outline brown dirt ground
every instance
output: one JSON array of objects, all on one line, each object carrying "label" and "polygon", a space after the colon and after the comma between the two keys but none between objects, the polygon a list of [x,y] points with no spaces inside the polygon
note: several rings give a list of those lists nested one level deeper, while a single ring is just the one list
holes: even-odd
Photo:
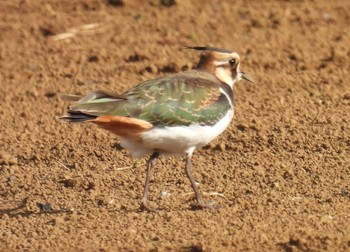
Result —
[{"label": "brown dirt ground", "polygon": [[[281,251],[349,251],[350,243],[350,83],[350,33],[350,0],[291,1],[199,1],[182,0],[169,7],[160,6],[157,1],[124,1],[124,6],[113,6],[102,0],[74,1],[16,1],[0,1],[0,117],[0,250],[38,250],[162,251],[167,250],[190,251],[274,250]],[[198,57],[196,52],[182,49],[184,45],[211,45],[231,49],[241,54],[243,69],[256,79],[256,83],[241,82],[235,87],[236,111],[235,119],[227,131],[207,147],[197,152],[194,157],[195,175],[207,199],[225,207],[217,210],[194,211],[190,185],[184,174],[183,163],[175,159],[162,159],[155,172],[151,187],[151,203],[164,209],[156,214],[138,211],[145,175],[145,159],[135,160],[119,147],[117,138],[93,125],[63,124],[56,119],[68,106],[58,97],[62,93],[84,93],[98,88],[121,93],[141,81],[190,68],[194,65]],[[37,204],[52,205],[53,211],[43,211]]]}]

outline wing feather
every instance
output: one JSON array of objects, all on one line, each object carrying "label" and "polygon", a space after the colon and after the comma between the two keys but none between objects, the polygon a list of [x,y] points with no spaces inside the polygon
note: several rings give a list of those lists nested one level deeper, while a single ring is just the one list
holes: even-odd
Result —
[{"label": "wing feather", "polygon": [[93,116],[116,116],[133,118],[142,120],[154,125],[165,126],[188,125],[194,123],[202,125],[213,125],[223,118],[231,107],[233,97],[232,90],[226,85],[207,73],[196,71],[189,71],[184,73],[143,82],[130,90],[119,96],[110,95],[102,91],[96,91],[78,99],[76,104],[70,107],[69,112],[75,116],[80,113]]}]

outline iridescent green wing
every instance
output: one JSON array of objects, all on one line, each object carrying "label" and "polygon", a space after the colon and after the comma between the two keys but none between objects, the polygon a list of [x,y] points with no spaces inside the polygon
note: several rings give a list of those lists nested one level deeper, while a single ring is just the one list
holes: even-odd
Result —
[{"label": "iridescent green wing", "polygon": [[231,109],[232,99],[232,91],[228,85],[220,83],[219,81],[203,73],[193,71],[186,74],[180,74],[148,81],[142,83],[123,94],[119,96],[115,96],[107,94],[101,91],[95,91],[82,98],[74,105],[70,107],[70,114],[82,114],[92,116],[113,115],[131,117],[144,120],[154,125],[170,126],[183,125],[188,125],[194,123],[202,125],[213,125],[226,115],[227,111]]},{"label": "iridescent green wing", "polygon": [[122,102],[116,107],[109,111],[110,114],[128,116],[145,120],[155,125],[173,126],[178,125],[188,125],[194,123],[202,125],[213,125],[226,115],[227,111],[231,108],[232,91],[227,85],[197,76],[179,75],[157,79],[145,82],[139,85],[122,95],[128,100]]}]

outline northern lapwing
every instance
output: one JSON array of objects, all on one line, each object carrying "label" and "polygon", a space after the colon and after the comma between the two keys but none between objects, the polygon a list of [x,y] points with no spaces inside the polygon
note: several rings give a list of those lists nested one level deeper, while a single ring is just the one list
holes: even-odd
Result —
[{"label": "northern lapwing", "polygon": [[121,146],[129,150],[133,156],[151,155],[147,163],[147,172],[141,204],[142,208],[149,211],[155,211],[148,204],[149,187],[152,170],[160,156],[186,156],[185,170],[195,194],[198,208],[215,208],[214,205],[205,203],[199,191],[197,184],[192,175],[191,168],[191,159],[194,151],[207,144],[223,132],[229,125],[234,115],[233,86],[242,79],[253,82],[252,77],[240,70],[240,57],[237,53],[223,49],[211,47],[187,47],[201,52],[199,63],[195,69],[143,82],[120,95],[115,95],[99,90],[90,93],[85,96],[63,95],[64,99],[77,102],[68,108],[68,114],[59,118],[65,121],[72,122],[86,122],[93,123],[119,136]]}]

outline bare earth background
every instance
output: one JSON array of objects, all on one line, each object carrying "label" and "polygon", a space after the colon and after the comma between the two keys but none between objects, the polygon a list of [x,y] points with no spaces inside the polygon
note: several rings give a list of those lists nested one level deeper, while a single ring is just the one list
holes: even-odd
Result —
[{"label": "bare earth background", "polygon": [[[199,1],[183,0],[168,8],[157,1],[125,1],[122,7],[100,0],[75,1],[7,0],[0,2],[0,209],[0,250],[95,250],[162,251],[167,250],[190,251],[274,250],[281,251],[349,251],[350,243],[350,47],[350,0],[289,1]],[[193,67],[198,59],[198,52],[182,49],[186,45],[210,45],[238,51],[242,58],[242,68],[257,80],[254,84],[242,81],[235,87],[236,107],[235,119],[227,131],[212,143],[194,155],[194,172],[206,199],[224,207],[217,210],[194,211],[191,206],[194,202],[189,182],[185,176],[183,161],[174,159],[161,159],[155,172],[151,187],[151,203],[164,209],[157,213],[139,212],[139,205],[145,177],[145,159],[135,160],[119,146],[117,138],[93,125],[64,124],[56,120],[69,105],[58,98],[63,93],[85,93],[98,88],[114,92],[123,92],[139,82]]]}]

